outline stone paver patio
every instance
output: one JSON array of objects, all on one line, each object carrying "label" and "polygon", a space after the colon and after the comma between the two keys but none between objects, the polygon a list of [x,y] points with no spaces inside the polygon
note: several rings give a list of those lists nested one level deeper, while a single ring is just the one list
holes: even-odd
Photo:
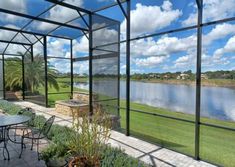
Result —
[{"label": "stone paver patio", "polygon": [[[128,137],[121,133],[112,130],[111,134],[111,138],[109,142],[112,146],[117,147],[124,149],[126,153],[134,157],[138,158],[146,163],[153,165],[151,166],[164,167],[213,167],[215,166],[202,161],[197,161],[190,157],[170,150],[141,140],[133,137]],[[21,146],[9,143],[9,147],[11,158],[9,162],[3,160],[2,153],[0,155],[0,167],[44,167],[45,163],[42,160],[40,161],[37,160],[36,151],[31,151],[29,145],[24,152],[22,159],[18,158],[20,147]],[[23,107],[30,107],[34,109],[38,115],[44,115],[47,119],[52,115],[56,115],[55,123],[60,125],[71,126],[72,119],[71,117],[62,115],[57,113],[51,108],[47,108],[28,102],[22,101],[14,102],[14,103]]]}]

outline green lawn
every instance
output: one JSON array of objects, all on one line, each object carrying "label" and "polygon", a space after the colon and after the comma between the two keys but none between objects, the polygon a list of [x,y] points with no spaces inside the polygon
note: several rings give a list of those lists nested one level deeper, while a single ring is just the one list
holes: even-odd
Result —
[{"label": "green lawn", "polygon": [[[59,85],[59,91],[58,91],[54,88],[49,85],[48,86],[48,103],[49,107],[53,107],[55,103],[55,101],[59,100],[63,100],[70,99],[70,94],[71,88],[70,81],[71,81],[69,77],[67,78],[57,78],[57,81]],[[87,82],[87,78],[74,78],[74,81],[79,82]],[[41,94],[44,94],[45,90],[45,88],[41,86],[38,90]],[[86,92],[86,90],[83,90],[78,88],[74,88],[74,91]],[[66,92],[68,93],[65,93]]]},{"label": "green lawn", "polygon": [[[130,118],[130,130],[131,135],[136,136],[145,140],[148,141],[159,144],[165,147],[185,153],[194,156],[194,148],[195,128],[193,123],[189,123],[160,117],[156,117],[151,115],[144,114],[131,111]],[[235,166],[235,132],[233,132],[226,130],[204,126],[201,126],[200,141],[200,155],[201,159],[209,161],[224,166]],[[168,111],[167,110],[158,108],[136,103],[131,103],[131,108],[164,115],[190,120],[194,120],[195,119],[193,115]],[[235,128],[235,123],[233,122],[222,121],[206,118],[201,119],[202,122],[213,123],[213,124]],[[121,122],[122,128],[125,129],[125,109],[120,111],[122,117]],[[125,103],[123,100],[120,104],[124,107]]]}]

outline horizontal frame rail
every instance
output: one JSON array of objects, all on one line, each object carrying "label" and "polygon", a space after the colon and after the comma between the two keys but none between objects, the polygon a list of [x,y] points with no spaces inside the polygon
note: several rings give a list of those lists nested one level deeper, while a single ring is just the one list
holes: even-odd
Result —
[{"label": "horizontal frame rail", "polygon": [[66,27],[80,30],[84,31],[88,31],[88,29],[80,27],[75,26],[68,24],[63,23],[55,21],[42,18],[34,16],[21,13],[5,9],[0,8],[0,12],[14,15],[19,16],[21,17],[30,19],[38,21],[45,22],[47,23],[56,25]]}]

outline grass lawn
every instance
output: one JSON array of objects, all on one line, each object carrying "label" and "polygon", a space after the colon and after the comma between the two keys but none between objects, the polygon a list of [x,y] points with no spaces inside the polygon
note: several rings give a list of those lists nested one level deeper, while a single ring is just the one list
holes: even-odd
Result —
[{"label": "grass lawn", "polygon": [[[160,117],[156,117],[151,115],[144,114],[131,111],[130,118],[130,130],[131,135],[144,139],[144,140],[159,144],[165,147],[185,153],[194,156],[194,150],[195,128],[193,123],[189,123]],[[200,137],[200,155],[201,159],[209,161],[224,166],[235,166],[235,132],[230,131],[206,126],[201,126]],[[142,110],[146,112],[150,112],[194,121],[194,115],[187,114],[168,111],[167,110],[136,103],[131,103],[131,108],[134,109]],[[235,123],[231,122],[222,121],[206,118],[202,118],[201,122],[213,123],[213,124],[235,128]],[[122,128],[125,129],[125,109],[120,111],[122,117],[121,122]],[[125,102],[121,100],[121,104],[124,108]]]},{"label": "grass lawn", "polygon": [[[55,103],[55,101],[59,100],[63,100],[70,99],[70,92],[71,90],[70,79],[69,77],[67,78],[57,78],[57,81],[59,85],[59,91],[58,91],[54,88],[49,85],[48,86],[48,103],[49,107],[53,107]],[[79,82],[86,82],[87,80],[87,78],[74,78],[74,81]],[[41,85],[38,90],[41,94],[44,94],[45,89]],[[87,91],[82,89],[76,88],[74,86],[74,91],[85,92],[83,91],[87,92]]]}]

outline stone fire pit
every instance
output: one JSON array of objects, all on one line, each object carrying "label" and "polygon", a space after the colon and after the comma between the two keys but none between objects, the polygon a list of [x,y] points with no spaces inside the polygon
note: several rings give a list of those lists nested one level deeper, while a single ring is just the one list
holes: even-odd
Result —
[{"label": "stone fire pit", "polygon": [[56,101],[55,106],[55,111],[62,114],[70,116],[72,116],[72,113],[75,111],[84,112],[88,112],[89,110],[89,105],[86,103],[82,101],[76,100],[63,100],[59,101]]}]

